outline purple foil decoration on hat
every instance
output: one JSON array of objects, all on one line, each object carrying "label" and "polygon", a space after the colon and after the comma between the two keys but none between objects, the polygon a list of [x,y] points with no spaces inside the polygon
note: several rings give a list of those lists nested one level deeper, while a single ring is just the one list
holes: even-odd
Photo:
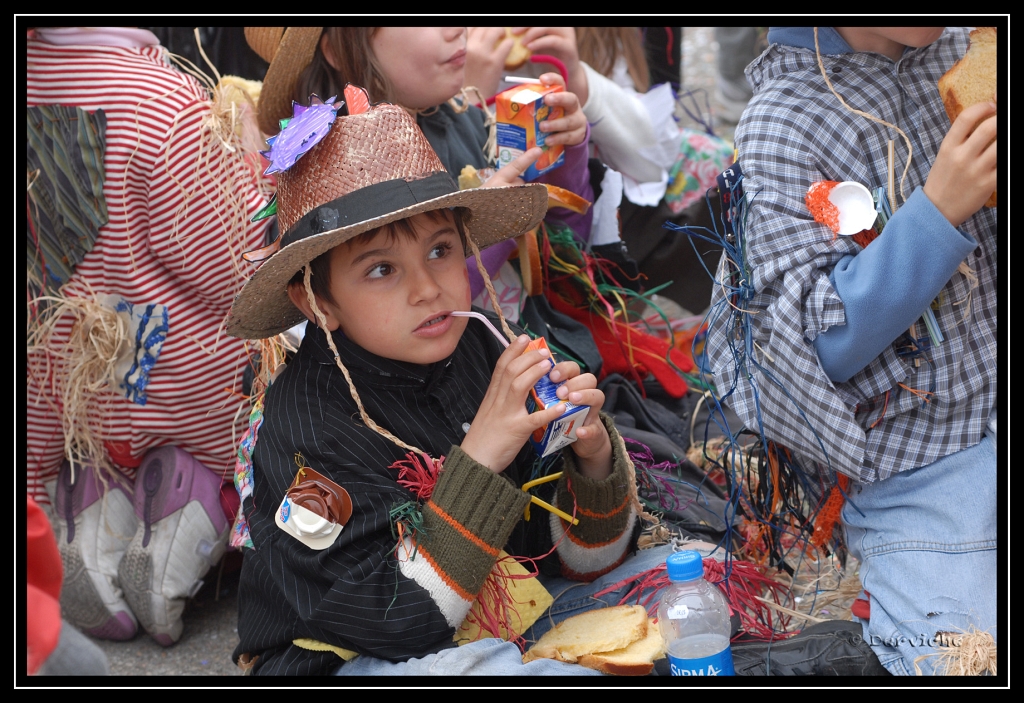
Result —
[{"label": "purple foil decoration on hat", "polygon": [[272,149],[259,152],[271,162],[263,175],[268,175],[284,171],[291,167],[308,151],[328,134],[337,115],[337,111],[343,103],[335,105],[336,95],[323,102],[316,94],[310,96],[310,103],[308,107],[293,101],[293,115],[278,134],[268,139],[267,143]]}]

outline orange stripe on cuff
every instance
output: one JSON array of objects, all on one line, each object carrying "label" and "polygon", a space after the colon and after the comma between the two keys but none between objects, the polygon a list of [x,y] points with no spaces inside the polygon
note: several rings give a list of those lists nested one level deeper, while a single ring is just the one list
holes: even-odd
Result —
[{"label": "orange stripe on cuff", "polygon": [[622,500],[624,501],[611,511],[606,513],[600,513],[588,510],[577,505],[576,508],[577,513],[590,518],[599,519],[608,519],[620,513],[629,505],[628,496]]},{"label": "orange stripe on cuff", "polygon": [[422,545],[418,545],[417,551],[417,555],[423,557],[431,566],[438,577],[458,595],[464,600],[470,602],[474,601],[478,595],[471,594],[457,584],[437,562],[433,559]]},{"label": "orange stripe on cuff", "polygon": [[578,538],[570,529],[572,526],[563,519],[559,518],[563,528],[566,537],[574,544],[585,549],[593,549],[610,545],[622,538],[622,532],[607,541],[595,543],[585,542]]},{"label": "orange stripe on cuff", "polygon": [[452,517],[431,500],[427,504],[437,515],[459,532],[459,533],[488,554],[492,556],[496,559],[499,556],[500,550],[487,544],[474,534],[468,530],[460,523]]}]

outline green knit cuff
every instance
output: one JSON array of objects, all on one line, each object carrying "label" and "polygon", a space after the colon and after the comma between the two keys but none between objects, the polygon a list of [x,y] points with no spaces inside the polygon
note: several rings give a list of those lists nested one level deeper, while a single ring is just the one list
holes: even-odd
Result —
[{"label": "green knit cuff", "polygon": [[498,551],[503,548],[530,499],[527,493],[514,486],[501,475],[491,471],[471,458],[458,445],[454,445],[445,460],[430,500],[423,508],[424,525],[419,537],[419,544],[438,568],[444,572],[465,596],[476,596],[497,558]]},{"label": "green knit cuff", "polygon": [[612,473],[604,480],[594,480],[579,473],[576,458],[570,446],[563,450],[564,472],[557,486],[557,507],[572,516],[574,507],[580,523],[571,530],[577,541],[592,545],[602,544],[619,536],[627,526],[631,512],[629,508],[630,496],[629,486],[630,478],[628,459],[624,452],[624,445],[611,417],[602,412],[600,418],[609,434],[612,450]]}]

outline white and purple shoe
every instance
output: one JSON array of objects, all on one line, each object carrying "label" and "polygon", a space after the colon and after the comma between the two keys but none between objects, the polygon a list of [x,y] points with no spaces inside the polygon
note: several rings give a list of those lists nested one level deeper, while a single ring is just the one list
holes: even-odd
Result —
[{"label": "white and purple shoe", "polygon": [[161,645],[170,646],[179,640],[183,629],[181,617],[187,599],[195,595],[203,584],[202,578],[224,553],[231,527],[220,504],[221,478],[179,447],[161,447],[147,453],[137,472],[134,497],[134,513],[138,520],[138,527],[122,558],[118,572],[125,597],[143,628]]},{"label": "white and purple shoe", "polygon": [[77,463],[73,470],[66,460],[58,473],[53,512],[53,524],[64,571],[60,600],[63,617],[84,633],[98,639],[129,640],[137,634],[138,623],[123,595],[118,576],[118,567],[124,553],[137,528],[130,490],[112,476],[102,481],[93,466]]}]

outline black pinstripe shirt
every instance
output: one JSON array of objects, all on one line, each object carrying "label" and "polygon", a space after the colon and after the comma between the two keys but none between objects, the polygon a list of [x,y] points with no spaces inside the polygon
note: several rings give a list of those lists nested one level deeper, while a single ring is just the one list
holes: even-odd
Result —
[{"label": "black pinstripe shirt", "polygon": [[[253,494],[243,503],[255,550],[246,550],[239,589],[239,645],[234,655],[258,655],[254,674],[331,674],[342,662],[334,652],[317,652],[295,646],[293,639],[309,638],[372,656],[400,661],[451,647],[453,630],[426,589],[398,572],[391,508],[412,499],[412,493],[396,483],[397,471],[388,468],[406,452],[362,424],[348,387],[319,328],[310,324],[298,353],[267,391],[263,418],[253,456]],[[336,333],[333,337],[370,417],[400,438],[439,459],[461,443],[491,380],[491,372],[503,349],[483,325],[471,322],[451,358],[425,367],[376,357]],[[353,513],[336,543],[324,551],[313,551],[287,535],[274,523],[274,514],[297,470],[295,455],[300,452],[307,465],[342,485],[352,497]],[[536,556],[551,550],[548,514],[540,510],[541,518],[518,522],[505,548],[510,554]],[[502,475],[518,488],[538,469],[535,452],[527,445]],[[556,555],[540,562],[546,572],[559,570]],[[560,470],[562,458],[556,455],[550,471]]]}]

